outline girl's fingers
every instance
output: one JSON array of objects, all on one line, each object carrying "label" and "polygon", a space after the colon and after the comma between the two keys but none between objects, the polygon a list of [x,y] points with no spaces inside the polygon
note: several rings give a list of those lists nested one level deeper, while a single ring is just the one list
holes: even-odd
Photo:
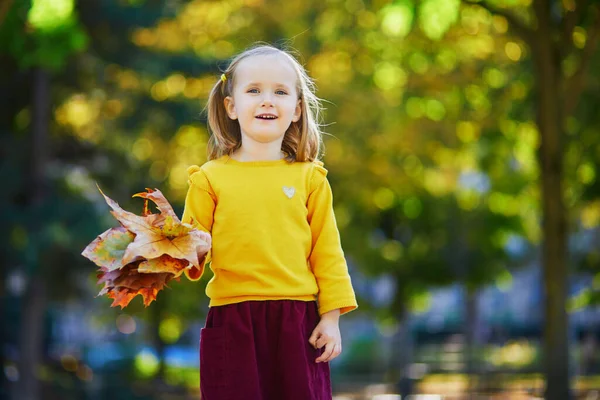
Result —
[{"label": "girl's fingers", "polygon": [[336,358],[341,352],[341,344],[336,344],[331,355],[328,359],[328,362]]},{"label": "girl's fingers", "polygon": [[328,341],[328,338],[323,335],[321,335],[316,342],[315,347],[317,348],[321,348],[326,345],[327,345]]},{"label": "girl's fingers", "polygon": [[321,356],[316,359],[316,362],[325,362],[329,361],[331,356],[334,352],[336,345],[334,342],[329,342],[326,346],[324,351]]},{"label": "girl's fingers", "polygon": [[317,339],[319,335],[318,334],[317,330],[314,330],[310,338],[309,337],[309,342],[314,348],[318,348],[316,346]]},{"label": "girl's fingers", "polygon": [[342,351],[342,347],[340,342],[339,344],[337,344],[334,352],[331,359],[333,359],[340,355]]}]

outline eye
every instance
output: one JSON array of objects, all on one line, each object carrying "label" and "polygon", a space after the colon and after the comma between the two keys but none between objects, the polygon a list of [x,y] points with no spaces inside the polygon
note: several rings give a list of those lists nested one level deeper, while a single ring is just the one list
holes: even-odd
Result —
[{"label": "eye", "polygon": [[258,89],[254,88],[250,89],[246,92],[249,93],[258,93],[259,91]]},{"label": "eye", "polygon": [[288,93],[283,90],[278,90],[277,89],[276,94],[281,95],[288,95],[286,94]]}]

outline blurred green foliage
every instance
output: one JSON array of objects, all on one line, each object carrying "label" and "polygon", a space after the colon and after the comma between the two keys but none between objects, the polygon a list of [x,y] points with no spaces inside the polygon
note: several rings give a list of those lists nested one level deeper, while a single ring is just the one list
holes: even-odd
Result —
[{"label": "blurred green foliage", "polygon": [[[78,254],[98,234],[115,224],[95,187],[96,182],[127,210],[140,212],[142,203],[129,197],[147,187],[159,187],[180,213],[187,185],[186,166],[204,163],[208,136],[203,110],[209,91],[230,57],[259,40],[294,49],[318,85],[318,95],[326,100],[326,162],[335,195],[335,210],[348,260],[366,277],[387,275],[396,283],[395,297],[388,306],[373,305],[361,298],[361,309],[382,318],[400,318],[406,311],[426,309],[426,292],[430,287],[460,281],[473,288],[501,279],[507,271],[537,259],[541,235],[539,133],[536,123],[536,96],[530,49],[510,28],[508,19],[475,4],[457,1],[317,0],[131,1],[13,0],[0,19],[0,105],[0,175],[3,180],[0,215],[5,227],[1,235],[2,284],[10,272],[24,267],[28,275],[44,277],[54,300],[89,299],[95,290],[93,265]],[[571,238],[570,270],[595,274],[593,287],[573,301],[576,306],[585,306],[598,297],[600,252],[594,240],[600,224],[600,131],[600,59],[594,53],[579,108],[566,120],[564,145],[565,197]],[[40,67],[49,71],[51,84],[47,157],[44,162],[47,196],[42,204],[29,204],[28,194],[34,83],[29,68]],[[158,319],[134,301],[128,312],[156,322],[167,341],[205,313],[207,301],[202,291],[210,273],[200,283],[176,282],[158,297]],[[591,40],[593,17],[586,14],[572,32],[571,53],[562,61],[566,78],[575,72],[586,42]],[[531,1],[517,0],[502,3],[526,21],[531,20]],[[109,307],[108,299],[93,299],[94,306]],[[28,229],[34,222],[39,228],[33,233]]]},{"label": "blurred green foliage", "polygon": [[[52,81],[51,143],[46,171],[56,195],[49,198],[43,208],[24,217],[38,219],[46,232],[39,235],[74,251],[111,223],[92,184],[96,181],[131,211],[142,206],[127,197],[145,187],[160,187],[175,204],[181,204],[186,188],[185,166],[204,162],[207,133],[202,107],[227,58],[258,40],[295,48],[326,99],[328,131],[325,158],[336,196],[336,211],[347,254],[366,275],[390,274],[397,284],[397,297],[389,310],[374,310],[383,314],[403,312],[412,297],[421,295],[430,285],[443,285],[461,279],[473,287],[492,280],[505,268],[530,261],[540,240],[539,175],[536,154],[540,141],[533,115],[533,86],[528,49],[520,39],[511,34],[507,20],[476,5],[434,0],[422,2],[349,1],[272,3],[259,0],[164,2],[14,1],[1,26],[0,44],[9,66],[4,81],[7,88],[29,66],[38,65],[54,70]],[[575,232],[593,229],[600,223],[600,204],[597,200],[598,112],[593,90],[589,90],[576,118],[569,119],[566,155],[570,223]],[[8,131],[6,146],[26,149],[32,106],[27,97],[14,93],[2,116]],[[16,212],[5,207],[9,227],[8,254],[16,250],[24,259],[32,255],[30,243]],[[3,161],[3,168],[15,191],[4,200],[9,208],[28,183],[19,173],[26,161],[21,150]],[[576,253],[579,266],[593,266],[600,255],[591,247]],[[57,212],[67,195],[82,199],[81,212],[89,217],[76,216],[74,205],[67,205],[63,216]],[[168,294],[175,306],[186,302],[183,288]],[[91,267],[83,261],[70,260],[68,265],[79,270]],[[508,244],[519,243],[521,251],[508,254]],[[32,91],[31,82],[20,80],[20,90]],[[202,290],[196,286],[188,295],[194,297]],[[199,307],[191,306],[191,315],[196,315]],[[95,213],[84,208],[94,203]],[[65,225],[71,217],[77,225]],[[597,74],[589,79],[597,84]]]}]

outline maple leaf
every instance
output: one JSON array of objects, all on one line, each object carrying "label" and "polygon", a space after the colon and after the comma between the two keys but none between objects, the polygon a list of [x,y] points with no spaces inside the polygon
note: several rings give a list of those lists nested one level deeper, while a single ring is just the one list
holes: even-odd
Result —
[{"label": "maple leaf", "polygon": [[103,271],[98,275],[99,279],[98,283],[105,283],[104,288],[97,294],[100,296],[105,294],[114,300],[110,307],[121,306],[121,308],[125,308],[136,295],[141,295],[145,306],[147,306],[156,299],[158,292],[163,289],[168,281],[172,279],[174,275],[170,273],[141,273],[137,270],[140,263],[132,263],[118,270],[108,271]]},{"label": "maple leaf", "polygon": [[145,273],[168,272],[173,274],[178,277],[189,264],[187,260],[183,260],[177,259],[165,254],[158,258],[145,261],[140,263],[137,270],[141,273]]},{"label": "maple leaf", "polygon": [[161,231],[159,226],[164,220],[165,216],[161,214],[152,214],[148,216],[139,216],[133,213],[124,210],[113,200],[104,194],[98,186],[98,189],[111,209],[112,209],[111,213],[121,224],[124,227],[132,233],[137,234],[148,231]]},{"label": "maple leaf", "polygon": [[84,249],[82,255],[94,262],[97,266],[106,268],[109,270],[117,269],[122,267],[122,258],[128,245],[133,242],[135,235],[122,227],[116,227],[108,230],[101,234]]},{"label": "maple leaf", "polygon": [[[210,249],[211,243],[210,235],[187,224],[181,222],[164,196],[158,189],[148,189],[144,192],[133,195],[144,199],[144,206],[141,216],[124,210],[97,187],[111,209],[111,213],[122,226],[109,229],[100,235],[83,250],[82,255],[94,262],[99,267],[98,276],[98,284],[105,284],[97,296],[106,295],[113,300],[112,307],[119,306],[126,307],[135,296],[141,295],[145,306],[156,300],[157,295],[171,279],[178,279],[185,270],[187,277],[198,278],[203,269],[200,264]],[[153,201],[161,213],[157,214],[151,213],[148,206],[149,201]]]},{"label": "maple leaf", "polygon": [[127,248],[122,259],[124,263],[129,263],[142,258],[148,259],[157,258],[165,254],[174,258],[186,260],[194,266],[199,267],[198,252],[205,253],[210,249],[210,236],[204,232],[190,230],[187,234],[183,234],[177,237],[173,238],[166,237],[160,234],[150,233],[145,232],[137,234],[133,242]]},{"label": "maple leaf", "polygon": [[[126,264],[142,258],[148,259],[157,258],[165,254],[177,259],[186,260],[195,267],[200,268],[198,253],[206,253],[210,249],[211,239],[209,234],[198,230],[188,224],[183,224],[179,219],[168,202],[159,190],[147,189],[148,192],[137,193],[132,197],[140,197],[154,202],[164,217],[160,223],[148,220],[146,229],[137,230],[135,239],[127,248],[123,257],[123,263]],[[155,214],[150,214],[147,218]]]},{"label": "maple leaf", "polygon": [[121,306],[121,309],[125,308],[129,303],[138,293],[127,289],[119,289],[108,292],[108,297],[114,299],[113,304],[112,302],[111,307]]},{"label": "maple leaf", "polygon": [[164,196],[161,192],[157,189],[146,188],[147,192],[142,192],[134,194],[132,197],[138,197],[146,199],[145,205],[145,209],[144,213],[149,213],[147,205],[147,200],[152,200],[160,211],[162,215],[169,216],[178,221],[179,220],[173,209]]},{"label": "maple leaf", "polygon": [[187,271],[186,274],[188,277],[188,278],[192,280],[196,280],[200,279],[203,269],[204,268],[198,268],[194,266],[190,266],[186,271]]}]

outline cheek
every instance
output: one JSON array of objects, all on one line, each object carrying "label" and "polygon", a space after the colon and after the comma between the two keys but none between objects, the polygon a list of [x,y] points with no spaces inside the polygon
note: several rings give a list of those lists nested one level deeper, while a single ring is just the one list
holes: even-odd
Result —
[{"label": "cheek", "polygon": [[291,115],[292,113],[292,115],[296,113],[296,108],[297,104],[296,101],[288,101],[290,102],[286,102],[285,106],[286,110],[288,110]]},{"label": "cheek", "polygon": [[254,109],[253,111],[252,103],[251,105],[248,101],[244,101],[239,103],[238,104],[238,112],[242,114],[253,114]]}]

